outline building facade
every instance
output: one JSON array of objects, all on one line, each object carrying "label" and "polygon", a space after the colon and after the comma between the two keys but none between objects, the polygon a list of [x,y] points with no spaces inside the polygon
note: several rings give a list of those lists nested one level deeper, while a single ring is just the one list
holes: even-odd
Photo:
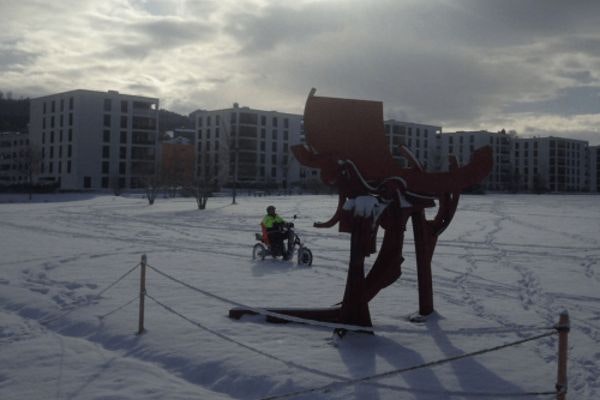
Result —
[{"label": "building facade", "polygon": [[30,169],[34,168],[34,160],[29,141],[29,135],[25,133],[15,132],[0,132],[0,186],[14,186],[27,184],[29,180],[29,173]]},{"label": "building facade", "polygon": [[180,187],[192,185],[195,177],[196,155],[194,143],[186,137],[182,136],[177,136],[170,140],[161,142],[160,153],[160,175],[163,185],[170,186]]},{"label": "building facade", "polygon": [[444,133],[438,136],[438,161],[439,159],[438,170],[447,171],[449,167],[448,155],[452,154],[457,158],[459,165],[466,165],[470,160],[471,154],[477,149],[487,145],[491,146],[493,153],[493,158],[494,164],[491,173],[482,183],[483,190],[508,190],[510,186],[510,177],[512,166],[511,147],[513,136],[504,132],[472,131],[459,131],[455,132]]},{"label": "building facade", "polygon": [[516,138],[513,143],[514,167],[514,177],[518,182],[520,190],[562,192],[576,192],[587,191],[589,187],[589,178],[587,172],[587,142],[579,140],[556,137],[535,137],[531,138]]},{"label": "building facade", "polygon": [[159,100],[155,98],[121,94],[115,91],[101,92],[86,90],[74,90],[31,100],[30,121],[30,139],[33,146],[41,151],[41,164],[38,180],[46,182],[58,182],[60,189],[69,190],[121,188],[127,189],[143,187],[147,178],[157,173],[158,155],[158,112]]},{"label": "building facade", "polygon": [[426,171],[438,168],[437,137],[441,132],[442,128],[438,126],[429,125],[397,121],[392,119],[384,121],[384,127],[386,139],[393,157],[398,160],[401,166],[408,167],[407,160],[400,155],[399,148],[402,145],[407,146]]},{"label": "building facade", "polygon": [[299,180],[300,166],[291,153],[291,146],[300,143],[302,115],[266,111],[240,107],[236,103],[232,108],[212,111],[200,110],[193,112],[190,116],[194,122],[196,131],[196,177],[208,183],[218,186],[236,184],[259,187],[286,188]]},{"label": "building facade", "polygon": [[600,191],[600,146],[589,146],[588,149],[587,165],[588,177],[588,186],[590,192],[599,193]]}]

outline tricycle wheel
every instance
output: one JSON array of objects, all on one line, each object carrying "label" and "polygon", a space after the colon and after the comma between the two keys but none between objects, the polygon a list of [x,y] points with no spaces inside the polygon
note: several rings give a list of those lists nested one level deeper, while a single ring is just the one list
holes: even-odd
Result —
[{"label": "tricycle wheel", "polygon": [[305,266],[310,266],[312,265],[313,257],[311,250],[305,247],[301,247],[298,251],[298,265]]},{"label": "tricycle wheel", "polygon": [[267,254],[267,250],[263,244],[259,243],[258,243],[254,245],[253,250],[252,256],[253,260],[264,260]]}]

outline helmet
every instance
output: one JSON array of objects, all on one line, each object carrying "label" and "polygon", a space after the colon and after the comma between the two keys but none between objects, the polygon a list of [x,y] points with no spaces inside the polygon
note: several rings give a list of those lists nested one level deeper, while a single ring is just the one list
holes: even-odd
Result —
[{"label": "helmet", "polygon": [[267,213],[274,212],[275,212],[275,207],[273,205],[269,205],[266,209]]}]

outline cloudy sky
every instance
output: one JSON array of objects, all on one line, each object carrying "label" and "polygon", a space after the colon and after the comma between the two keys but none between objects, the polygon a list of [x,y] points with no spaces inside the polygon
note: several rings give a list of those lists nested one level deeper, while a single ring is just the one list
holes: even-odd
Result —
[{"label": "cloudy sky", "polygon": [[296,0],[292,1],[258,0],[65,0],[50,2],[43,0],[0,0],[0,91],[31,97],[75,89],[111,90],[160,98],[162,108],[185,114],[199,108],[209,109],[230,107],[234,102],[254,108],[302,113],[305,97],[313,86],[319,95],[384,101],[385,117],[439,125],[445,130],[516,130],[521,136],[544,135],[572,136],[600,145],[600,1],[508,0]]}]

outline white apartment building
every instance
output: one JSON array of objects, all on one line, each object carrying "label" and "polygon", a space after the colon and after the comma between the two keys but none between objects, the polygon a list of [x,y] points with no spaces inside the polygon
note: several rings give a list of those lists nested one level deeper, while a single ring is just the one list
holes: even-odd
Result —
[{"label": "white apartment building", "polygon": [[588,160],[589,182],[589,191],[597,193],[600,192],[600,146],[589,146],[588,149]]},{"label": "white apartment building", "polygon": [[33,167],[32,163],[33,161],[29,154],[30,150],[29,139],[29,135],[24,133],[16,132],[0,132],[0,186],[22,185],[28,183],[28,169]]},{"label": "white apartment building", "polygon": [[385,134],[392,156],[404,167],[408,166],[407,161],[400,155],[399,148],[402,144],[409,148],[416,158],[426,170],[433,170],[437,168],[436,159],[437,142],[436,137],[441,131],[441,127],[437,126],[397,121],[392,119],[384,121],[384,126]]},{"label": "white apartment building", "polygon": [[118,186],[125,189],[144,187],[146,178],[156,173],[157,163],[158,129],[158,114],[159,100],[155,98],[121,94],[116,91],[103,92],[86,90],[76,90],[67,92],[31,99],[30,122],[30,139],[33,146],[40,149],[41,154],[40,181],[59,182],[60,189],[72,190],[91,189],[106,189]]},{"label": "white apartment building", "polygon": [[587,142],[579,140],[555,137],[516,138],[513,144],[514,166],[514,175],[519,184],[519,189],[530,190],[547,190],[555,192],[571,191],[587,191],[589,186],[588,178],[586,172],[586,162]]},{"label": "white apartment building", "polygon": [[300,166],[291,153],[290,147],[300,143],[302,116],[274,111],[266,111],[240,107],[235,103],[232,108],[212,111],[200,110],[193,112],[190,116],[194,122],[196,131],[196,176],[216,186],[231,185],[234,181],[239,185],[287,188],[300,181]]},{"label": "white apartment building", "polygon": [[448,155],[452,154],[456,156],[459,165],[466,165],[470,160],[471,154],[477,149],[487,145],[492,146],[494,164],[490,175],[486,178],[482,184],[483,188],[487,190],[507,190],[509,185],[511,170],[511,150],[512,136],[504,132],[472,131],[460,131],[456,132],[445,132],[439,136],[439,161],[438,168],[443,171],[448,171]]}]

